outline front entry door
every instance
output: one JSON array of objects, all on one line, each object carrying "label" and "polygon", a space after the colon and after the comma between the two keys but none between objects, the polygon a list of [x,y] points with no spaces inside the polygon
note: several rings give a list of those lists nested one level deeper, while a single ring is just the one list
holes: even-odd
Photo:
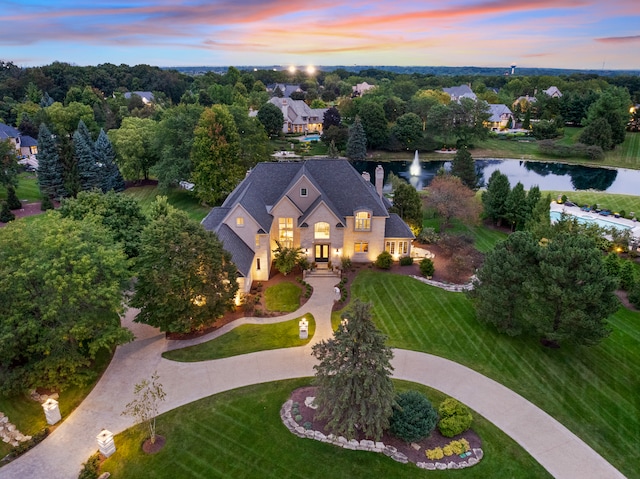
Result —
[{"label": "front entry door", "polygon": [[316,244],[315,247],[315,261],[318,262],[328,262],[329,258],[329,245],[327,244]]}]

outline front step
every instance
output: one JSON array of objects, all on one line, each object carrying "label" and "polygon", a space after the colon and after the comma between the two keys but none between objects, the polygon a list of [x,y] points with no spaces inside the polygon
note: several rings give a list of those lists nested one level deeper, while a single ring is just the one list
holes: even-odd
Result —
[{"label": "front step", "polygon": [[313,277],[340,277],[339,271],[333,271],[326,268],[317,268],[313,270],[306,270],[303,276],[304,278]]}]

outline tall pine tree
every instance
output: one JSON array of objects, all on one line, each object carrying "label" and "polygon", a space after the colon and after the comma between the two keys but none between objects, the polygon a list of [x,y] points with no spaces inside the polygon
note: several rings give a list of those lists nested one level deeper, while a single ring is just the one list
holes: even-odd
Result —
[{"label": "tall pine tree", "polygon": [[96,162],[96,158],[94,152],[94,144],[89,131],[84,122],[80,120],[76,131],[73,136],[74,150],[77,163],[77,171],[80,188],[83,191],[88,191],[97,188],[101,188],[100,170]]},{"label": "tall pine tree", "polygon": [[390,363],[393,353],[385,343],[386,338],[375,326],[371,317],[371,305],[356,300],[351,308],[347,321],[340,324],[332,339],[318,343],[312,347],[312,353],[320,362],[313,367],[316,371],[315,379],[318,386],[316,401],[319,419],[328,419],[327,427],[332,433],[354,439],[358,431],[368,438],[379,440],[383,433],[389,426],[389,422],[395,402],[395,394],[391,377],[392,367]]},{"label": "tall pine tree", "polygon": [[95,143],[94,148],[95,159],[100,168],[101,188],[104,193],[113,190],[117,192],[124,191],[125,187],[124,180],[118,167],[115,161],[116,156],[115,151],[106,133],[101,129],[98,138]]},{"label": "tall pine tree", "polygon": [[460,178],[464,185],[471,189],[475,189],[477,186],[477,176],[474,159],[472,157],[466,146],[462,146],[457,151],[452,162],[451,169],[451,174]]},{"label": "tall pine tree", "polygon": [[367,140],[365,132],[359,117],[356,118],[353,124],[349,129],[349,136],[347,144],[346,155],[351,161],[362,161],[366,159],[367,147]]},{"label": "tall pine tree", "polygon": [[37,156],[38,162],[38,184],[42,196],[49,198],[58,198],[67,195],[63,185],[63,167],[60,160],[57,144],[50,131],[44,123],[40,126],[38,138],[38,152]]},{"label": "tall pine tree", "polygon": [[481,197],[484,210],[486,216],[499,226],[506,215],[506,203],[511,189],[509,181],[507,176],[496,170],[492,174],[487,184],[487,189],[483,192]]}]

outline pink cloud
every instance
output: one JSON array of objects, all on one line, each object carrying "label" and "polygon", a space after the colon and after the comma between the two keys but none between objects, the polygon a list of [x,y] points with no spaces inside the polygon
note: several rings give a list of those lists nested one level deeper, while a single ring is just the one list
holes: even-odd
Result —
[{"label": "pink cloud", "polygon": [[627,43],[640,42],[640,35],[633,36],[613,37],[608,37],[598,38],[594,39],[598,42],[605,43]]}]

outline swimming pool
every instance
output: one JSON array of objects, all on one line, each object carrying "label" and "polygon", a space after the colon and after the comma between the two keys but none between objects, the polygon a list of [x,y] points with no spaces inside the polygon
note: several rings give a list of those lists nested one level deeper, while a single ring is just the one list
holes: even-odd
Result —
[{"label": "swimming pool", "polygon": [[311,134],[313,135],[308,135],[305,137],[300,137],[300,141],[307,142],[316,141],[320,141],[320,135],[316,134]]},{"label": "swimming pool", "polygon": [[[628,230],[633,229],[629,226],[613,221],[609,221],[598,217],[593,214],[594,213],[582,216],[573,215],[569,213],[564,213],[568,216],[571,216],[576,218],[578,222],[585,224],[594,223],[604,228],[615,228],[623,230]],[[550,211],[550,218],[552,222],[560,220],[562,213],[559,211]]]}]

